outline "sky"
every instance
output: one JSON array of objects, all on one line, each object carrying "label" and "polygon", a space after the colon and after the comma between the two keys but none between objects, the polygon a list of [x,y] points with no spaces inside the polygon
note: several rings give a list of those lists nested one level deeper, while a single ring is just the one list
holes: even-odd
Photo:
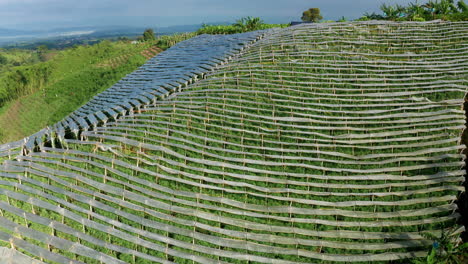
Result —
[{"label": "sky", "polygon": [[0,0],[0,28],[29,29],[35,29],[92,26],[116,26],[159,27],[178,25],[188,25],[218,22],[232,22],[241,17],[250,16],[262,18],[266,23],[287,23],[293,21],[299,21],[303,11],[312,7],[320,8],[325,20],[336,20],[343,16],[349,19],[354,19],[359,17],[365,12],[379,11],[379,7],[382,3],[405,4],[416,0]]}]

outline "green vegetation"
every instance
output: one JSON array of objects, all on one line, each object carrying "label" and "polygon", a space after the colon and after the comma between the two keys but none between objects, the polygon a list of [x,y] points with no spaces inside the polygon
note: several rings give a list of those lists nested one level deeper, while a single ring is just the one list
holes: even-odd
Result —
[{"label": "green vegetation", "polygon": [[156,38],[155,43],[156,46],[164,50],[178,43],[179,42],[189,39],[197,35],[195,32],[190,32],[188,33],[184,33],[169,35],[163,35]]},{"label": "green vegetation", "polygon": [[302,21],[307,22],[314,22],[316,23],[323,19],[322,15],[320,13],[320,9],[318,8],[311,8],[303,12],[303,14],[301,18]]},{"label": "green vegetation", "polygon": [[468,5],[462,0],[457,1],[451,0],[431,0],[424,4],[420,4],[417,2],[408,4],[407,6],[397,4],[393,5],[383,4],[380,8],[383,14],[370,13],[363,14],[365,15],[358,20],[382,20],[405,21],[427,21],[436,19],[440,19],[450,21],[468,21]]},{"label": "green vegetation", "polygon": [[8,59],[4,56],[1,54],[0,55],[0,65],[5,65],[8,61]]},{"label": "green vegetation", "polygon": [[432,247],[429,252],[426,258],[418,259],[414,260],[412,264],[463,264],[468,262],[468,243],[456,243],[456,235],[452,234],[455,229],[451,228],[446,231],[442,232],[440,236],[436,236],[432,234],[428,233],[424,234],[427,238],[434,241]]},{"label": "green vegetation", "polygon": [[256,17],[245,17],[236,21],[236,23],[229,25],[213,25],[203,24],[201,28],[195,34],[230,34],[241,33],[251,31],[268,29],[273,28],[283,28],[289,26],[289,24],[267,24],[263,22],[260,18]]}]

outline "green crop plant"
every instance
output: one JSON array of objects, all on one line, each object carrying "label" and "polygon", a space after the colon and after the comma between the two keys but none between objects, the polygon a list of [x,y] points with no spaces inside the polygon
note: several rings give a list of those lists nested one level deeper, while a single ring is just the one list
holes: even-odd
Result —
[{"label": "green crop plant", "polygon": [[429,233],[424,235],[429,239],[434,241],[431,249],[426,258],[418,260],[414,260],[413,263],[418,264],[460,264],[465,263],[468,258],[468,243],[461,243],[456,241],[457,236],[452,234],[455,230],[450,228],[449,230],[442,232],[439,237]]}]

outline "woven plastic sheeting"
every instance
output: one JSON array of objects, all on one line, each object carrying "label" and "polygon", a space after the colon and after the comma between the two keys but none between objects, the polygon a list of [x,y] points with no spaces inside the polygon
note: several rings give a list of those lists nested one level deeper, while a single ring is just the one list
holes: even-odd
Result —
[{"label": "woven plastic sheeting", "polygon": [[39,264],[43,263],[43,262],[35,260],[13,249],[6,248],[4,247],[0,247],[0,263],[3,264]]}]

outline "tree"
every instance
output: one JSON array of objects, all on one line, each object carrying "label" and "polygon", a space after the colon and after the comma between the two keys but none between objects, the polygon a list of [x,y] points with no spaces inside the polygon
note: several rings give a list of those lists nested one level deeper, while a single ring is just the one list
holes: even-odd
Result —
[{"label": "tree", "polygon": [[360,21],[375,20],[383,20],[386,18],[382,15],[378,14],[374,12],[371,13],[365,12],[363,16],[360,18],[359,19]]},{"label": "tree", "polygon": [[320,13],[320,9],[318,8],[311,8],[305,11],[304,10],[302,17],[301,16],[302,21],[307,22],[318,22],[323,18]]},{"label": "tree", "polygon": [[457,10],[453,3],[453,0],[441,0],[440,2],[438,1],[429,1],[425,6],[426,8],[430,10],[433,16],[436,15],[447,15],[453,12],[453,10]]},{"label": "tree", "polygon": [[42,61],[46,61],[47,59],[46,54],[48,50],[48,47],[45,45],[41,45],[37,47],[37,52],[40,60]]},{"label": "tree", "polygon": [[148,41],[155,40],[155,34],[153,30],[154,29],[146,29],[143,34],[143,39],[144,41]]},{"label": "tree", "polygon": [[48,51],[48,49],[47,45],[41,45],[37,47],[37,51],[40,53],[44,53]]},{"label": "tree", "polygon": [[404,17],[405,15],[406,8],[404,6],[398,5],[398,4],[394,6],[385,4],[382,4],[380,7],[381,11],[384,13],[384,17],[391,20],[396,20],[397,18]]},{"label": "tree", "polygon": [[462,12],[468,12],[468,5],[466,3],[465,4],[463,0],[460,0],[457,4],[457,6],[460,11],[460,12],[464,13]]},{"label": "tree", "polygon": [[251,18],[253,17],[248,17],[246,23],[247,30],[250,31],[256,30],[260,28],[264,23],[259,17]]},{"label": "tree", "polygon": [[417,3],[410,3],[410,5],[406,7],[405,14],[406,12],[406,18],[411,21],[425,21],[426,13],[427,13],[425,9],[420,5],[416,2]]}]

